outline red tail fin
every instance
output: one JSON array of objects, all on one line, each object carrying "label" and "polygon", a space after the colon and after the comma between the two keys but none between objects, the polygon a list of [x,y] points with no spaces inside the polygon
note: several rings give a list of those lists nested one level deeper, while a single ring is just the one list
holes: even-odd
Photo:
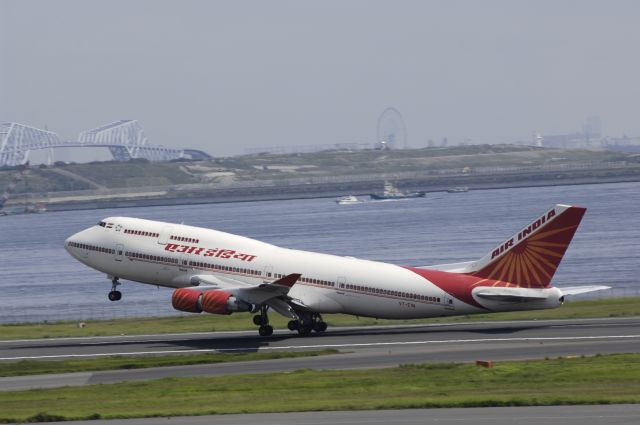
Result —
[{"label": "red tail fin", "polygon": [[475,264],[474,270],[466,274],[490,280],[513,283],[521,287],[548,287],[555,272],[586,210],[585,208],[562,205],[557,205],[496,248],[490,253]]}]

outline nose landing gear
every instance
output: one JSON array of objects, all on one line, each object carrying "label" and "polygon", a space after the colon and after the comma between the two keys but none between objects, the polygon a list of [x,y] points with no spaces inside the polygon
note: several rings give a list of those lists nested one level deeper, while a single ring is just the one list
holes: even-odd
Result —
[{"label": "nose landing gear", "polygon": [[108,297],[110,301],[117,301],[121,299],[122,298],[122,294],[121,292],[117,290],[117,286],[121,284],[118,280],[119,279],[115,276],[112,280],[112,286],[111,290],[108,294]]}]

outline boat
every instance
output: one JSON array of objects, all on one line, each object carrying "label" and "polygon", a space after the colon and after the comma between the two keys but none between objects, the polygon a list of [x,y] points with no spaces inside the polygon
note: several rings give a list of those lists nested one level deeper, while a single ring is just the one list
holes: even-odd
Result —
[{"label": "boat", "polygon": [[16,206],[5,208],[0,209],[0,216],[16,215],[23,214],[38,214],[43,213],[47,211],[47,209],[44,203],[38,203],[33,205]]},{"label": "boat", "polygon": [[468,192],[470,188],[466,187],[453,187],[455,188],[447,189],[447,193],[461,193]]},{"label": "boat", "polygon": [[346,196],[344,196],[335,201],[337,202],[336,203],[340,205],[346,205],[359,204],[364,202],[365,201],[358,199],[356,196],[350,195]]},{"label": "boat", "polygon": [[34,205],[30,205],[26,206],[26,212],[28,213],[39,214],[47,212],[47,209],[45,204],[41,202],[39,202]]},{"label": "boat", "polygon": [[413,192],[405,193],[396,188],[390,181],[384,181],[384,190],[382,194],[370,194],[371,199],[378,200],[403,199],[425,197],[425,192]]}]

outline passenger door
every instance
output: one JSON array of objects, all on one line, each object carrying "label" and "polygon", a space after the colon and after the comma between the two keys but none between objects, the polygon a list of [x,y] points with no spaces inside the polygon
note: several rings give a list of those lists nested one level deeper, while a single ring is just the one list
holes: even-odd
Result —
[{"label": "passenger door", "polygon": [[122,262],[124,254],[124,248],[123,244],[118,244],[116,245],[115,254],[115,261]]},{"label": "passenger door", "polygon": [[446,310],[455,310],[455,307],[453,297],[446,293],[444,293],[443,297],[443,301],[445,304],[445,306],[444,306]]},{"label": "passenger door", "polygon": [[273,268],[271,265],[267,265],[264,269],[264,273],[262,279],[263,279],[263,283],[268,283],[272,281],[273,279]]},{"label": "passenger door", "polygon": [[172,231],[172,226],[165,226],[160,233],[158,240],[158,244],[166,245],[168,243],[169,237]]},{"label": "passenger door", "polygon": [[180,253],[179,260],[179,270],[185,272],[189,271],[189,263],[188,265],[189,259],[189,255],[185,253]]}]

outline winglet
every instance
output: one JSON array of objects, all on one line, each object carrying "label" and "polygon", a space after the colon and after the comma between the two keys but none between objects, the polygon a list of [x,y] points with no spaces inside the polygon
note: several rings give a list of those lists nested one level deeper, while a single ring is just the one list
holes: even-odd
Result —
[{"label": "winglet", "polygon": [[294,274],[290,274],[278,280],[273,282],[272,285],[277,285],[284,286],[290,288],[298,281],[301,276],[301,274],[295,273]]}]

